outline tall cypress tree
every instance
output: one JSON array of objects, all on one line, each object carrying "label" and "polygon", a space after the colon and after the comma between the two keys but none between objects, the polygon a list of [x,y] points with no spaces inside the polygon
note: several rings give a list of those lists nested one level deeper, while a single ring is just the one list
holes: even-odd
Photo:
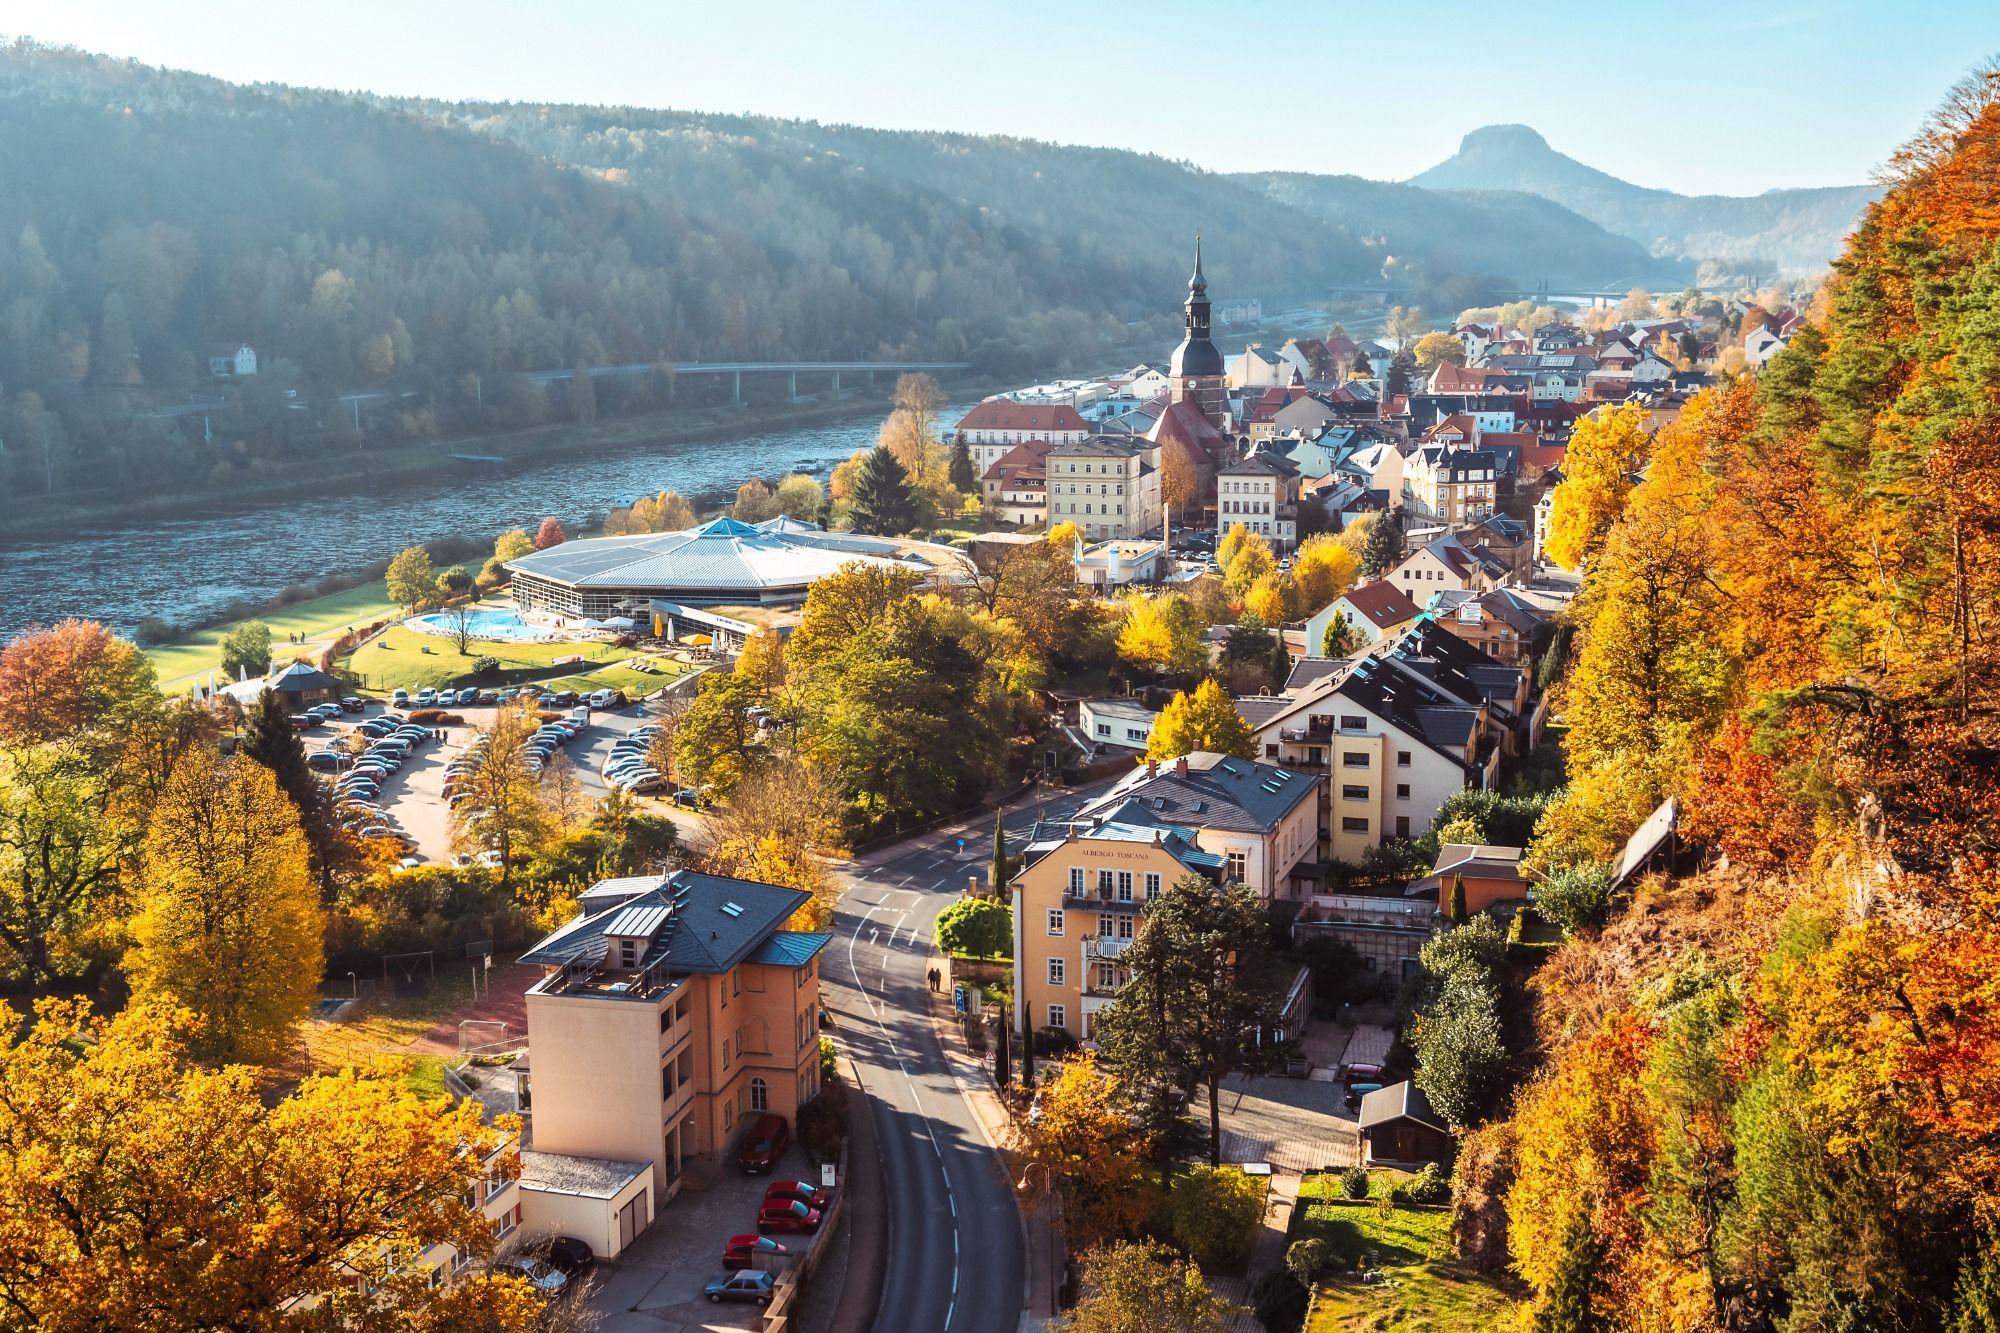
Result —
[{"label": "tall cypress tree", "polygon": [[308,766],[302,741],[291,725],[285,706],[273,690],[262,691],[248,718],[242,752],[272,771],[278,785],[297,807],[311,856],[312,870],[320,884],[323,897],[331,894],[333,865],[338,851],[338,835],[328,795]]},{"label": "tall cypress tree", "polygon": [[877,535],[903,535],[916,526],[917,512],[906,470],[885,445],[878,445],[864,460],[857,474],[851,499],[853,528],[859,532]]},{"label": "tall cypress tree", "polygon": [[1454,925],[1464,925],[1469,919],[1467,897],[1462,875],[1454,873],[1449,886],[1448,912],[1449,918]]},{"label": "tall cypress tree", "polygon": [[994,828],[992,862],[990,878],[990,891],[995,898],[1006,902],[1007,861],[1005,846],[1003,811],[996,807]]},{"label": "tall cypress tree", "polygon": [[978,478],[968,445],[962,440],[957,440],[952,447],[948,475],[949,482],[958,491],[968,494],[977,494]]}]

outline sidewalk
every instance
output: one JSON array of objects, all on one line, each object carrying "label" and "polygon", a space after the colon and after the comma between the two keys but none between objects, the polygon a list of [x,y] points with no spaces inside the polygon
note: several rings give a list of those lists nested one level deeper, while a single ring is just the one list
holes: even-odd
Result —
[{"label": "sidewalk", "polygon": [[1242,1306],[1243,1310],[1233,1322],[1239,1333],[1262,1333],[1263,1326],[1250,1311],[1250,1289],[1265,1273],[1282,1267],[1287,1231],[1301,1184],[1301,1177],[1280,1171],[1271,1176],[1262,1225],[1246,1265],[1246,1276],[1241,1279],[1217,1280],[1211,1284],[1217,1294]]},{"label": "sidewalk", "polygon": [[[967,1049],[953,1009],[950,958],[933,950],[928,966],[937,966],[943,976],[939,991],[930,996],[929,1015],[949,1067],[986,1140],[1001,1154],[1003,1168],[1012,1170],[1006,1154],[1014,1136],[1010,1119],[992,1081],[989,1061],[976,1057]],[[1060,1281],[1060,1239],[1044,1211],[1020,1207],[1025,1276],[1020,1333],[1039,1333],[1056,1311],[1056,1291]]]},{"label": "sidewalk", "polygon": [[798,1318],[801,1327],[826,1333],[868,1333],[876,1321],[886,1260],[887,1221],[872,1102],[852,1061],[841,1057],[850,1088],[846,1224],[826,1262],[820,1264],[814,1290],[810,1287]]}]

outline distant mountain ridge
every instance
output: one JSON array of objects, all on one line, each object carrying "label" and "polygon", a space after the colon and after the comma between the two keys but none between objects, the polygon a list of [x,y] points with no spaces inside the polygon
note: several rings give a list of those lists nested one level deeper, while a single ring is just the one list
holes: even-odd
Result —
[{"label": "distant mountain ridge", "polygon": [[1751,258],[1766,260],[1788,276],[1821,270],[1836,256],[1862,210],[1881,195],[1881,189],[1867,185],[1769,190],[1756,196],[1688,195],[1633,184],[1554,150],[1540,133],[1525,124],[1500,124],[1474,130],[1465,136],[1456,155],[1410,178],[1407,184],[1433,190],[1512,190],[1541,196],[1639,243],[1656,255],[1694,260]]}]

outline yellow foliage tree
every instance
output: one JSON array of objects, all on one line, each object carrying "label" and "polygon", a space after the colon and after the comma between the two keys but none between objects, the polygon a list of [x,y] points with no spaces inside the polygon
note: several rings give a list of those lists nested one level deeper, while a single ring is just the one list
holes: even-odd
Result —
[{"label": "yellow foliage tree", "polygon": [[1259,578],[1244,596],[1245,614],[1255,617],[1266,626],[1276,628],[1291,619],[1292,589],[1290,582],[1274,570]]},{"label": "yellow foliage tree", "polygon": [[1037,1103],[1041,1112],[1032,1122],[1024,1115],[1017,1122],[1019,1149],[1024,1162],[1041,1163],[1061,1195],[1064,1230],[1071,1244],[1081,1249],[1136,1235],[1159,1204],[1159,1194],[1144,1166],[1148,1140],[1116,1102],[1120,1080],[1100,1069],[1095,1053],[1085,1053],[1062,1063],[1040,1087]]},{"label": "yellow foliage tree", "polygon": [[1550,558],[1566,569],[1576,569],[1597,552],[1621,512],[1633,486],[1632,476],[1644,462],[1651,445],[1646,430],[1647,411],[1637,404],[1625,404],[1609,411],[1601,410],[1576,424],[1562,467],[1563,478],[1553,493],[1547,551]]},{"label": "yellow foliage tree", "polygon": [[1052,526],[1047,535],[1047,541],[1067,558],[1072,555],[1081,538],[1081,529],[1074,522],[1066,520]]},{"label": "yellow foliage tree", "polygon": [[1197,751],[1217,752],[1247,759],[1255,757],[1255,739],[1249,727],[1219,683],[1212,678],[1202,681],[1193,693],[1178,692],[1159,714],[1148,742],[1147,758],[1157,760],[1173,759]]},{"label": "yellow foliage tree", "polygon": [[770,628],[759,628],[748,637],[734,669],[739,673],[751,678],[765,691],[774,691],[782,687],[785,677],[784,643],[782,638]]},{"label": "yellow foliage tree", "polygon": [[196,747],[178,761],[152,813],[144,848],[144,879],[126,967],[136,999],[167,1001],[192,1009],[207,1020],[195,1047],[204,1057],[267,1062],[277,1057],[316,996],[322,976],[323,918],[298,813],[269,770],[246,758],[229,759]]},{"label": "yellow foliage tree", "polygon": [[[479,1259],[492,1253],[496,1230],[475,1205],[476,1183],[489,1175],[510,1179],[518,1160],[499,1151],[518,1123],[483,1124],[477,1103],[421,1099],[395,1071],[308,1078],[293,1095],[267,1106],[254,1070],[204,1067],[189,1060],[207,1041],[194,1014],[141,1000],[111,1020],[92,1016],[81,1001],[44,1001],[23,1039],[0,1049],[0,1290],[10,1326],[52,1333],[100,1333],[105,1330],[344,1328],[363,1332],[534,1329],[544,1307],[525,1282],[472,1269],[442,1288],[432,1288],[429,1268],[405,1261],[439,1244]],[[300,1296],[318,1296],[317,1308],[281,1308]],[[0,1023],[14,1031],[20,1015],[0,1008]]]},{"label": "yellow foliage tree", "polygon": [[1194,611],[1186,599],[1173,593],[1151,598],[1135,592],[1124,600],[1124,619],[1117,634],[1116,649],[1121,659],[1137,667],[1172,674],[1184,674],[1199,670],[1206,660]]},{"label": "yellow foliage tree", "polygon": [[1353,586],[1359,571],[1359,548],[1339,536],[1322,533],[1309,538],[1299,547],[1290,576],[1296,589],[1296,615],[1310,616],[1327,606]]},{"label": "yellow foliage tree", "polygon": [[1225,539],[1224,546],[1230,545],[1229,539],[1242,534],[1227,558],[1218,558],[1224,569],[1224,584],[1231,595],[1240,599],[1262,578],[1277,571],[1276,559],[1268,542],[1261,534],[1249,532],[1238,524]]}]

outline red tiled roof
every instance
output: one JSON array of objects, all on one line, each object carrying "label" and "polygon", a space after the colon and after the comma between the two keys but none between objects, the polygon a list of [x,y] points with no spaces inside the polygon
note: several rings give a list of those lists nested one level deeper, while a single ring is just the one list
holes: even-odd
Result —
[{"label": "red tiled roof", "polygon": [[1065,405],[1026,404],[996,397],[979,403],[957,425],[959,431],[979,429],[1048,432],[1088,432],[1089,426],[1073,407]]},{"label": "red tiled roof", "polygon": [[1398,624],[1415,616],[1419,609],[1413,600],[1387,580],[1378,581],[1352,588],[1344,595],[1347,603],[1379,629]]}]

